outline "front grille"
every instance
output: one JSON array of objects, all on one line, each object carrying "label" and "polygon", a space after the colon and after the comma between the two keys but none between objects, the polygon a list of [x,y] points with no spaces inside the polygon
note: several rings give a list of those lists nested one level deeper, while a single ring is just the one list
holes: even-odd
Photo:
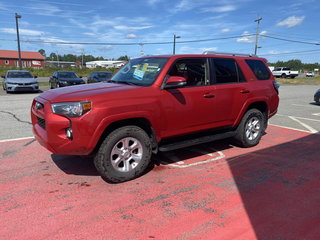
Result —
[{"label": "front grille", "polygon": [[19,86],[23,86],[32,85],[35,83],[18,83]]},{"label": "front grille", "polygon": [[18,91],[34,91],[34,88],[30,87],[17,87],[13,90]]},{"label": "front grille", "polygon": [[37,117],[37,119],[39,126],[43,128],[43,129],[47,129],[46,128],[45,120],[39,117]]}]

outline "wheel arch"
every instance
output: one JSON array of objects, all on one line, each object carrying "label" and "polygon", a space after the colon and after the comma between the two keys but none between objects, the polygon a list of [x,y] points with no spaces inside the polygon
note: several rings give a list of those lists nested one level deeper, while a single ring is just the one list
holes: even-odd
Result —
[{"label": "wheel arch", "polygon": [[258,102],[254,102],[250,104],[244,113],[245,115],[245,112],[249,111],[251,109],[256,109],[258,110],[263,114],[264,118],[264,122],[265,126],[264,128],[266,129],[268,122],[268,106],[266,102],[262,101],[256,101]]},{"label": "wheel arch", "polygon": [[116,129],[122,127],[131,125],[140,127],[140,128],[144,130],[150,138],[152,143],[153,152],[157,152],[157,144],[156,135],[154,130],[149,120],[145,118],[141,117],[137,118],[133,118],[125,119],[113,122],[107,126],[101,135],[92,153],[96,153],[104,140],[107,136],[109,134]]}]

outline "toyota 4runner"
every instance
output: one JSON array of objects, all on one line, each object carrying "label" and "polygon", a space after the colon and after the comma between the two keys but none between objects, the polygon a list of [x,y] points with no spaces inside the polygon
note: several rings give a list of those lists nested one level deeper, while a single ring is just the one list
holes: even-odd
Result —
[{"label": "toyota 4runner", "polygon": [[156,154],[159,151],[168,151],[193,145],[232,137],[240,147],[251,147],[258,144],[267,126],[268,119],[276,113],[279,101],[278,92],[278,85],[266,64],[266,60],[258,57],[249,55],[208,53],[192,55],[151,56],[134,59],[130,61],[123,67],[106,83],[99,83],[75,86],[46,91],[34,99],[31,108],[31,115],[34,134],[39,143],[52,152],[65,155],[88,155],[95,154],[94,164],[104,180],[111,182],[121,182],[130,180],[142,175],[152,163],[152,153]]}]

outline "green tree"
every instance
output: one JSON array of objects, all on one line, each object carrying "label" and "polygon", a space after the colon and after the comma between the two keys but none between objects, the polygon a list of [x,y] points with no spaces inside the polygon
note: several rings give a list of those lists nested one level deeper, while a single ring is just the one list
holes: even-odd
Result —
[{"label": "green tree", "polygon": [[46,57],[46,53],[44,49],[41,49],[37,51],[43,56]]},{"label": "green tree", "polygon": [[116,60],[123,61],[129,61],[130,59],[126,54],[125,56],[121,56]]}]

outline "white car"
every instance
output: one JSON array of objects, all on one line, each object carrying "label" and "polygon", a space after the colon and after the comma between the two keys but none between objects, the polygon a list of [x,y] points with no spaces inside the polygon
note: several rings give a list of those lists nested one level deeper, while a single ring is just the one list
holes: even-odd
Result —
[{"label": "white car", "polygon": [[30,72],[25,70],[8,70],[5,76],[2,76],[3,80],[3,91],[4,89],[7,93],[10,92],[17,92],[26,91],[38,92],[39,90],[39,84],[38,86],[37,76],[32,76]]},{"label": "white car", "polygon": [[308,72],[307,74],[306,72],[306,77],[314,77],[315,76],[314,72]]}]

